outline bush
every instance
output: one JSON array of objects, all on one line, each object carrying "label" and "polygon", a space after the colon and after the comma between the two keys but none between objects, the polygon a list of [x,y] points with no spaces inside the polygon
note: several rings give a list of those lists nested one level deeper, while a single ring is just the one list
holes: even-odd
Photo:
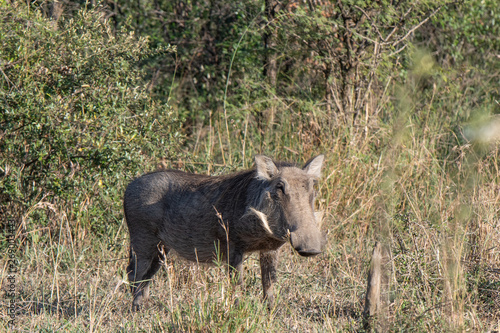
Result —
[{"label": "bush", "polygon": [[[174,50],[169,46],[151,49],[147,38],[135,36],[133,31],[124,28],[114,33],[101,8],[79,11],[72,18],[46,19],[39,12],[19,3],[9,4],[3,1],[0,5],[0,69],[2,78],[0,82],[0,206],[6,207],[9,217],[28,218],[35,208],[51,207],[52,214],[61,211],[58,207],[65,206],[65,214],[75,217],[89,207],[87,223],[93,215],[108,220],[119,217],[121,193],[128,179],[158,157],[173,157],[181,140],[176,119],[167,104],[157,102],[151,97],[145,72],[139,65],[144,58],[159,57]],[[36,224],[42,225],[50,219],[43,219]],[[98,227],[98,233],[106,227]]]}]

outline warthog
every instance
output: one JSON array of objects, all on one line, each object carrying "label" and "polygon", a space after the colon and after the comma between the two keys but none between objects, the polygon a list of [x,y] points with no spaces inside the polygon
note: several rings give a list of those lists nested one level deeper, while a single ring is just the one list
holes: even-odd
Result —
[{"label": "warthog", "polygon": [[288,241],[301,256],[312,256],[321,253],[325,238],[318,226],[318,219],[314,211],[315,183],[320,176],[324,156],[320,155],[308,161],[302,169],[286,162],[275,162],[269,157],[258,155],[255,159],[255,169],[224,176],[207,176],[172,170],[153,172],[137,178],[128,185],[124,198],[124,210],[130,235],[130,259],[127,270],[133,296],[132,310],[137,310],[149,294],[149,282],[160,266],[165,254],[171,249],[187,260],[210,263],[219,258],[229,263],[231,273],[236,274],[235,279],[239,283],[244,255],[259,250],[264,299],[272,306],[273,298],[273,284],[276,279],[277,250]]}]

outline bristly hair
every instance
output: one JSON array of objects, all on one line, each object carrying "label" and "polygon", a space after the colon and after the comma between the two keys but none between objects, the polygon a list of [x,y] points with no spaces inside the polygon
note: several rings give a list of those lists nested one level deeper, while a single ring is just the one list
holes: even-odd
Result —
[{"label": "bristly hair", "polygon": [[284,167],[297,167],[299,166],[295,163],[288,162],[282,161],[273,161],[277,168]]}]

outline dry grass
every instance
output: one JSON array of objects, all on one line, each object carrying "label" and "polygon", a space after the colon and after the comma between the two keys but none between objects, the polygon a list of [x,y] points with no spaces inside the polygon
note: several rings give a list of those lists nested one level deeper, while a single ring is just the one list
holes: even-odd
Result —
[{"label": "dry grass", "polygon": [[[19,267],[15,282],[18,311],[14,328],[19,331],[218,332],[330,332],[363,331],[362,314],[370,256],[376,240],[390,249],[390,262],[385,268],[390,281],[381,294],[388,303],[378,317],[383,331],[414,331],[418,332],[465,331],[491,332],[500,330],[500,177],[499,164],[500,146],[496,143],[470,143],[460,140],[450,124],[442,123],[440,112],[431,112],[430,107],[422,115],[412,116],[412,110],[403,111],[388,125],[367,124],[356,129],[344,130],[342,124],[332,126],[330,134],[309,134],[292,114],[284,113],[275,130],[264,133],[259,142],[245,129],[235,126],[221,130],[228,122],[214,123],[210,129],[200,129],[187,159],[176,162],[180,168],[216,174],[252,166],[251,155],[256,152],[267,152],[279,159],[303,161],[320,151],[326,154],[324,180],[319,189],[318,208],[325,212],[323,228],[329,231],[327,247],[322,255],[311,259],[299,258],[287,244],[282,250],[277,284],[278,298],[274,309],[269,312],[263,304],[259,265],[255,254],[246,260],[243,286],[235,290],[228,280],[224,265],[197,266],[171,255],[151,285],[152,297],[141,313],[131,313],[131,300],[124,270],[127,264],[128,236],[125,224],[112,213],[117,222],[90,220],[94,214],[79,214],[75,221],[68,219],[70,207],[42,201],[28,210],[20,220],[23,232],[17,239]],[[105,237],[92,235],[85,226],[94,223],[107,224]],[[7,329],[9,299],[2,299],[0,328]],[[41,210],[50,221],[48,227],[38,228],[37,214]],[[2,289],[7,289],[7,261],[2,257]],[[80,212],[92,209],[90,204],[79,208]],[[228,144],[233,144],[232,155],[228,153]],[[248,115],[242,124],[252,123]]]},{"label": "dry grass", "polygon": [[[131,313],[131,298],[125,276],[128,239],[126,227],[117,228],[113,241],[75,234],[74,221],[68,221],[62,208],[42,205],[35,208],[52,210],[54,224],[48,242],[36,241],[49,231],[28,226],[21,248],[17,278],[18,306],[15,328],[20,331],[114,331],[221,332],[272,331],[300,332],[361,331],[368,264],[375,240],[384,241],[391,249],[390,282],[383,295],[388,299],[388,306],[380,316],[389,331],[493,331],[499,329],[500,285],[500,238],[498,149],[489,150],[480,157],[472,146],[455,147],[456,155],[447,162],[457,164],[451,168],[435,158],[437,144],[422,143],[417,135],[411,135],[381,152],[378,158],[362,150],[340,150],[340,143],[328,157],[319,205],[326,212],[323,228],[329,230],[329,243],[323,255],[312,259],[299,258],[288,245],[282,249],[278,282],[278,301],[275,309],[268,311],[261,303],[262,292],[257,258],[254,254],[246,260],[243,287],[234,289],[228,280],[223,265],[201,266],[170,256],[151,286],[152,297],[142,313]],[[1,318],[8,319],[5,305],[1,307]],[[34,224],[29,215],[22,222]],[[2,280],[7,276],[4,268]]]}]

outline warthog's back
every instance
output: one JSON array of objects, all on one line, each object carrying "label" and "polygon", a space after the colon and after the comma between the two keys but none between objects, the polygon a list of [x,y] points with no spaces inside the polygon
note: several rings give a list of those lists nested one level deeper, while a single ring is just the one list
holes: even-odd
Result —
[{"label": "warthog's back", "polygon": [[164,213],[165,205],[164,199],[170,193],[175,193],[181,191],[185,184],[181,177],[176,177],[179,172],[171,171],[159,171],[141,176],[130,183],[127,188],[124,197],[124,209],[128,225],[134,229],[134,227],[139,225],[144,226],[148,226],[155,229],[161,220]]},{"label": "warthog's back", "polygon": [[[188,260],[199,261],[212,261],[214,256],[216,244],[223,242],[227,237],[219,217],[224,215],[224,219],[237,219],[243,214],[246,195],[245,188],[238,187],[239,180],[253,178],[248,172],[230,176],[213,177],[170,170],[150,173],[136,179],[129,184],[125,193],[124,202],[125,214],[131,237],[132,243],[157,242],[162,242],[169,248],[173,249]],[[241,207],[239,212],[235,211],[234,207]]]}]

